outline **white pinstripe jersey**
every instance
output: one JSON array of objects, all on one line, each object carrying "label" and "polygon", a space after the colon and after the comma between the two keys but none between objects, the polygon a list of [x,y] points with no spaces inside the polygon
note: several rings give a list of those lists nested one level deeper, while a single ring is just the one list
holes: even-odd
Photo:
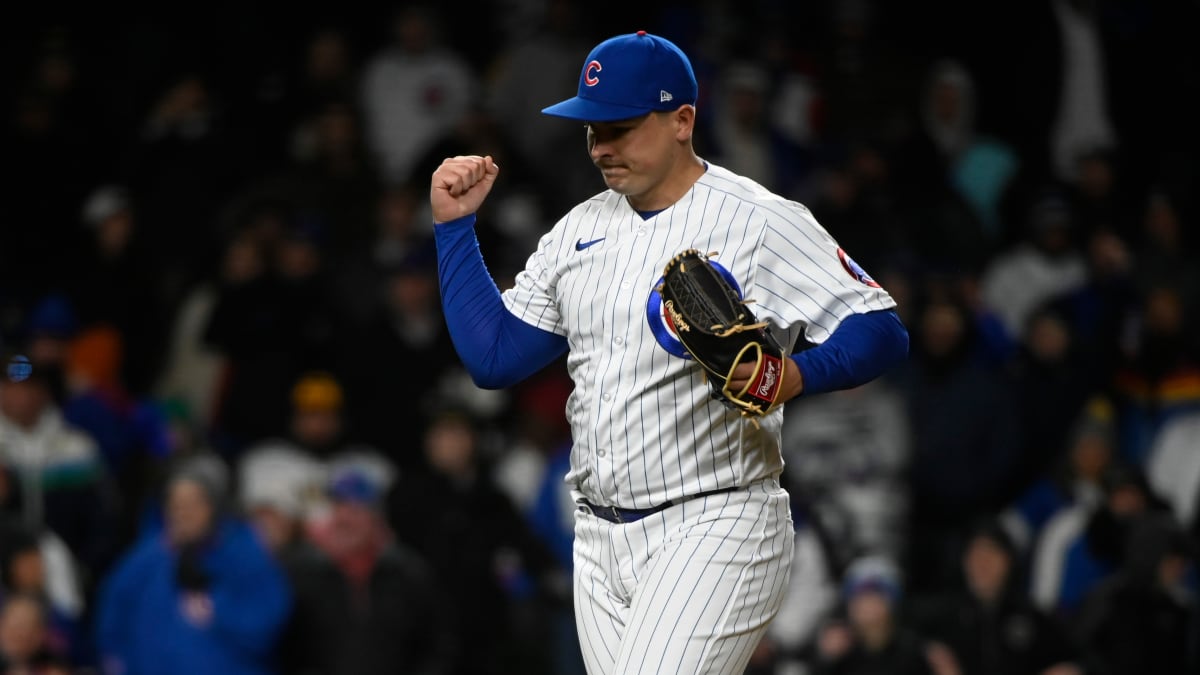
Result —
[{"label": "white pinstripe jersey", "polygon": [[823,342],[848,315],[893,307],[895,302],[854,265],[803,205],[783,199],[750,180],[709,163],[707,171],[681,200],[645,221],[620,194],[608,190],[574,207],[541,240],[511,289],[502,294],[507,310],[531,325],[566,337],[569,349],[567,365],[575,386],[566,406],[574,442],[567,481],[575,492],[597,504],[641,509],[708,490],[741,485],[781,472],[781,408],[761,420],[761,429],[713,399],[696,363],[671,354],[657,342],[647,320],[649,294],[671,257],[688,248],[718,252],[714,259],[733,273],[760,320],[769,320],[777,339],[790,351],[802,333],[812,342]]}]

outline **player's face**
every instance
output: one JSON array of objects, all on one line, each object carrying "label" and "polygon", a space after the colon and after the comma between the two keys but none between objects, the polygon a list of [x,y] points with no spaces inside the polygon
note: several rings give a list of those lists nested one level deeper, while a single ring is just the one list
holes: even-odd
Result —
[{"label": "player's face", "polygon": [[675,131],[668,115],[652,113],[641,117],[613,122],[594,122],[586,124],[588,149],[593,162],[600,170],[607,186],[616,192],[632,198],[647,194],[660,184],[671,167],[675,145]]}]

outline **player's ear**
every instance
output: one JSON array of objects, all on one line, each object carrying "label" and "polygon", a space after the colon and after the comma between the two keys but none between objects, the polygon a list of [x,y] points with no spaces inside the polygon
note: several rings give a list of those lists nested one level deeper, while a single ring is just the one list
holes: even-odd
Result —
[{"label": "player's ear", "polygon": [[691,140],[694,130],[696,110],[694,105],[686,104],[681,106],[672,113],[672,124],[674,125],[677,141],[687,141]]}]

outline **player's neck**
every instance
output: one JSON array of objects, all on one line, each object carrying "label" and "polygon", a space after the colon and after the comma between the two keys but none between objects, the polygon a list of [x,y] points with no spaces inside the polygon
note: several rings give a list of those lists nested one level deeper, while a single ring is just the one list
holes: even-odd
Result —
[{"label": "player's neck", "polygon": [[663,180],[650,190],[642,194],[625,196],[632,208],[640,212],[662,210],[672,205],[684,196],[707,169],[702,160],[693,153],[688,153],[669,171]]}]

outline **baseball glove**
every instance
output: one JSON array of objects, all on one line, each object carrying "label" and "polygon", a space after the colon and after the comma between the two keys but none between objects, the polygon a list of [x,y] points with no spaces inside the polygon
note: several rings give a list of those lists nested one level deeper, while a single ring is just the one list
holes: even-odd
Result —
[{"label": "baseball glove", "polygon": [[[759,322],[747,305],[752,301],[742,299],[736,289],[708,259],[712,254],[706,255],[695,249],[688,249],[675,256],[665,267],[662,284],[658,289],[663,301],[666,315],[677,337],[694,360],[701,365],[712,390],[712,397],[752,419],[766,415],[776,406],[782,388],[785,356],[782,347],[770,333],[767,322]],[[739,391],[729,389],[730,378],[735,367],[746,362],[755,363],[755,370],[747,385]]]}]

